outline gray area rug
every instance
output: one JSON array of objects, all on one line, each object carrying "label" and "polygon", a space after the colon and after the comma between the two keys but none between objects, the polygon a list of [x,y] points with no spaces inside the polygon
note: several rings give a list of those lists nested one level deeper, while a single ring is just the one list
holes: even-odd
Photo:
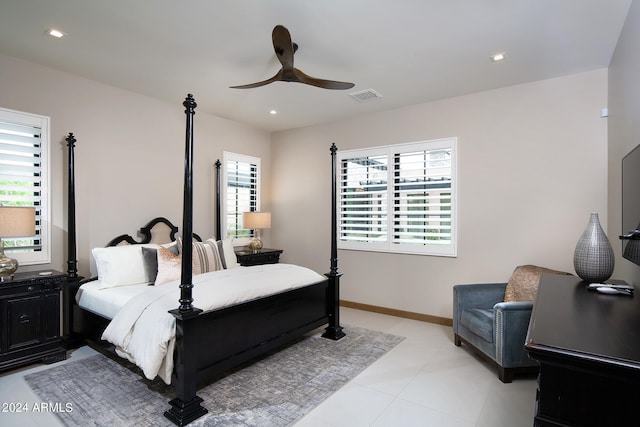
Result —
[{"label": "gray area rug", "polygon": [[[203,405],[209,412],[203,417],[193,422],[190,426],[285,426],[293,424],[405,338],[347,325],[344,329],[347,336],[338,341],[321,338],[318,331],[297,342],[237,370],[198,391],[198,395],[204,400]],[[169,408],[168,401],[173,397],[171,389],[159,380],[149,381],[102,354],[25,376],[25,380],[43,402],[56,403],[73,410],[55,413],[62,423],[68,426],[168,426],[174,425],[162,415]]]}]

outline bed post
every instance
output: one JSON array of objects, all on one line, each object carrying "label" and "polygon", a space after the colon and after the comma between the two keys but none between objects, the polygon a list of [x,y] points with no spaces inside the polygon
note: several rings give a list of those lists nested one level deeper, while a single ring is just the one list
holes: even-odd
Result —
[{"label": "bed post", "polygon": [[68,149],[68,249],[67,274],[70,279],[77,279],[77,268],[76,239],[75,194],[75,172],[74,151],[76,140],[72,132],[70,132],[66,138]]},{"label": "bed post", "polygon": [[181,280],[180,287],[181,291],[179,311],[182,313],[194,311],[192,293],[192,252],[193,230],[193,153],[194,149],[193,144],[193,118],[197,105],[192,95],[189,93],[183,104],[185,108],[186,120],[185,150],[184,173],[183,210],[183,222]]},{"label": "bed post", "polygon": [[332,159],[331,202],[331,249],[330,272],[326,274],[329,280],[329,285],[327,299],[329,318],[329,323],[322,337],[338,340],[342,338],[346,335],[340,325],[339,312],[339,290],[340,278],[342,274],[338,270],[337,243],[337,163],[336,155],[337,151],[336,144],[332,144],[330,150]]},{"label": "bed post", "polygon": [[220,179],[221,167],[221,163],[219,159],[217,159],[214,165],[216,170],[215,172],[216,176],[216,204],[215,208],[216,222],[216,236],[215,234],[217,240],[222,240],[221,229],[221,183]]},{"label": "bed post", "polygon": [[79,336],[73,333],[73,308],[76,296],[82,277],[78,276],[78,268],[76,238],[76,216],[75,212],[76,208],[75,197],[75,168],[74,151],[76,140],[71,131],[65,139],[68,149],[68,199],[67,212],[68,216],[67,233],[68,256],[67,259],[67,280],[63,287],[62,295],[63,305],[62,309],[63,313],[63,320],[62,335],[66,349],[77,348],[82,340]]},{"label": "bed post", "polygon": [[189,93],[183,104],[185,108],[186,120],[185,155],[184,171],[185,175],[183,207],[183,229],[182,261],[179,308],[169,312],[176,318],[176,337],[174,357],[174,372],[172,378],[175,390],[176,397],[169,402],[172,407],[163,414],[176,425],[183,426],[207,413],[207,411],[201,404],[203,400],[196,395],[197,387],[197,373],[196,348],[201,344],[194,341],[195,335],[195,320],[203,310],[193,307],[192,288],[192,247],[193,233],[192,229],[193,215],[193,118],[197,104]]}]

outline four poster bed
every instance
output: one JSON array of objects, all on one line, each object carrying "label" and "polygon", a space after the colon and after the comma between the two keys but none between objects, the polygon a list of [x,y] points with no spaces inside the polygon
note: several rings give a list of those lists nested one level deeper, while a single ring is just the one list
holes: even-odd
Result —
[{"label": "four poster bed", "polygon": [[[336,146],[331,147],[332,164],[331,243],[330,272],[323,276],[302,267],[285,264],[230,268],[236,258],[211,239],[204,242],[192,231],[193,191],[192,175],[193,153],[193,120],[196,104],[190,93],[184,102],[186,120],[184,201],[181,248],[181,259],[167,254],[178,228],[164,218],[156,218],[140,230],[142,240],[138,241],[127,235],[121,235],[110,242],[110,256],[94,248],[99,279],[95,281],[80,281],[77,272],[75,229],[74,151],[76,141],[71,132],[67,138],[69,153],[69,259],[68,263],[69,287],[66,293],[67,313],[71,341],[80,336],[97,342],[107,337],[118,354],[132,360],[146,357],[148,349],[138,350],[138,343],[150,335],[162,335],[161,341],[153,343],[165,351],[162,357],[152,356],[152,368],[141,367],[146,377],[157,375],[174,386],[175,396],[164,415],[177,425],[185,425],[207,413],[196,393],[199,386],[210,382],[226,371],[294,340],[323,325],[327,325],[322,337],[337,340],[345,335],[339,322],[339,274],[337,265],[336,218]],[[179,279],[159,286],[157,277],[154,287],[145,283],[132,286],[108,286],[124,269],[119,267],[144,253],[168,255],[168,262],[179,262]],[[218,261],[222,260],[222,266],[194,276],[195,262],[206,243],[212,253],[219,249]],[[126,305],[122,301],[108,309],[82,303],[92,293],[96,294],[125,291]],[[220,196],[219,161],[217,185],[216,230],[220,239]],[[165,227],[164,234],[169,236],[164,245],[153,243],[157,228]],[[145,316],[151,319],[152,333],[138,325]],[[146,305],[147,294],[161,305]],[[255,291],[251,285],[267,283],[265,289]],[[161,274],[162,257],[158,256],[157,276]],[[132,311],[135,305],[143,305],[142,314]],[[239,289],[249,292],[241,297],[232,293]]]}]

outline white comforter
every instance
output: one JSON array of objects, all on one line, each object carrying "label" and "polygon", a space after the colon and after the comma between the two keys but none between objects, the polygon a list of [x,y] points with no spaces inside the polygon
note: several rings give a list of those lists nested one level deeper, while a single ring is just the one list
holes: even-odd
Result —
[{"label": "white comforter", "polygon": [[[170,384],[173,367],[173,353],[175,342],[175,317],[167,312],[177,308],[180,295],[179,282],[175,281],[163,285],[150,287],[148,291],[134,297],[115,316],[103,333],[102,338],[116,346],[116,352],[141,368],[148,379],[153,379],[158,375],[166,384]],[[319,282],[326,277],[306,268],[288,264],[272,264],[217,271],[193,276],[193,290],[194,306],[206,311],[232,305]]]}]

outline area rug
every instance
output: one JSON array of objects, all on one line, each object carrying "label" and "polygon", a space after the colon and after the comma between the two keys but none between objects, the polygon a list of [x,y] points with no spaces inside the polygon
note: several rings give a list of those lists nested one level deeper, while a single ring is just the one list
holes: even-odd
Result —
[{"label": "area rug", "polygon": [[[228,374],[214,383],[199,390],[198,395],[204,400],[203,405],[210,412],[189,425],[196,426],[285,426],[293,424],[405,338],[356,327],[345,326],[346,337],[338,341],[321,338],[319,332],[311,334],[297,342]],[[25,380],[43,402],[62,410],[53,412],[65,426],[173,426],[162,414],[169,408],[168,401],[173,397],[171,389],[159,380],[149,381],[106,356],[100,354],[25,376]]]}]

